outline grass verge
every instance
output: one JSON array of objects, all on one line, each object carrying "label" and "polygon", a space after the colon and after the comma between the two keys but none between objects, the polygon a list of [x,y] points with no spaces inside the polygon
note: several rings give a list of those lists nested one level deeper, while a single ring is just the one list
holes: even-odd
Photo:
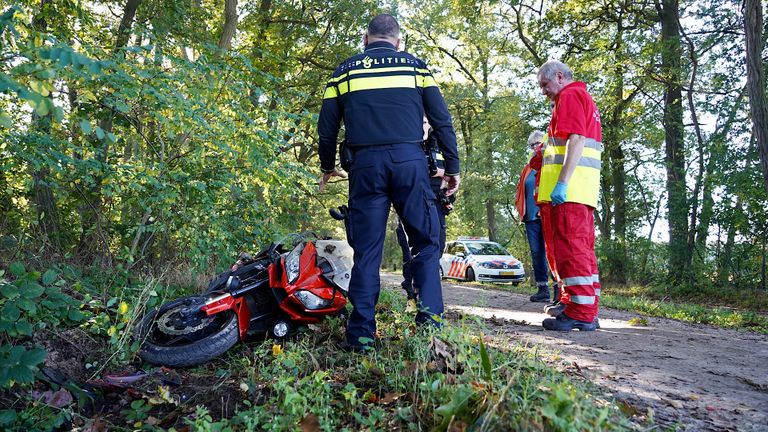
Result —
[{"label": "grass verge", "polygon": [[[747,291],[741,294],[722,295],[718,297],[721,306],[706,305],[701,295],[692,297],[686,294],[661,291],[656,287],[642,287],[638,286],[614,288],[609,286],[603,288],[600,304],[602,306],[655,317],[673,319],[685,322],[711,325],[721,328],[735,329],[768,334],[768,316],[762,308],[768,293]],[[502,284],[481,284],[486,288],[495,289],[523,294],[531,295],[534,289],[526,285],[517,286]],[[743,300],[728,302],[728,298],[741,299],[745,296],[752,296],[754,301],[744,304]],[[742,309],[751,306],[754,310]]]}]

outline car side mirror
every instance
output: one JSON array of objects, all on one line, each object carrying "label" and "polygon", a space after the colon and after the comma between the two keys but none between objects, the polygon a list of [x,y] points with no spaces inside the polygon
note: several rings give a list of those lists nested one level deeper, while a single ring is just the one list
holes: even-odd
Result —
[{"label": "car side mirror", "polygon": [[457,252],[456,255],[458,257],[465,257],[465,254],[462,252]]}]

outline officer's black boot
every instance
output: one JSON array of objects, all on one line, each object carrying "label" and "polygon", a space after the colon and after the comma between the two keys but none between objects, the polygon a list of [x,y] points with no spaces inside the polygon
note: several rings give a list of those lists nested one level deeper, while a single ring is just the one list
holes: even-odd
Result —
[{"label": "officer's black boot", "polygon": [[548,302],[550,299],[549,289],[546,285],[544,286],[540,286],[537,293],[531,296],[530,299],[531,302]]},{"label": "officer's black boot", "polygon": [[407,298],[409,300],[415,300],[417,296],[417,295],[413,287],[410,283],[403,282],[401,285],[405,292],[406,292]]}]

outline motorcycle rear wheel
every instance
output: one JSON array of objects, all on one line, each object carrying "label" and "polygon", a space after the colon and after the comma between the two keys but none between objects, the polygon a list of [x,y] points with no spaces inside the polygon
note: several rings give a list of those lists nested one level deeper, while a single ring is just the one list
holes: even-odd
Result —
[{"label": "motorcycle rear wheel", "polygon": [[180,320],[179,312],[181,308],[202,303],[208,296],[188,296],[171,301],[147,313],[137,326],[134,335],[142,344],[139,355],[143,360],[151,364],[175,367],[186,367],[205,363],[222,354],[237,343],[239,339],[238,321],[234,311],[225,311],[209,317],[202,316],[195,320],[189,321]]}]

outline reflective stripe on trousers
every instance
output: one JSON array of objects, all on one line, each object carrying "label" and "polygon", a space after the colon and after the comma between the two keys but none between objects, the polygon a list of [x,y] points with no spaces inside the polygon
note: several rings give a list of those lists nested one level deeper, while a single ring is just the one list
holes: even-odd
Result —
[{"label": "reflective stripe on trousers", "polygon": [[554,252],[558,272],[564,283],[564,288],[569,297],[565,310],[566,315],[579,321],[592,322],[598,311],[598,297],[600,289],[596,257],[594,253],[594,208],[583,204],[567,202],[556,206],[551,206],[552,225],[554,233]]}]

